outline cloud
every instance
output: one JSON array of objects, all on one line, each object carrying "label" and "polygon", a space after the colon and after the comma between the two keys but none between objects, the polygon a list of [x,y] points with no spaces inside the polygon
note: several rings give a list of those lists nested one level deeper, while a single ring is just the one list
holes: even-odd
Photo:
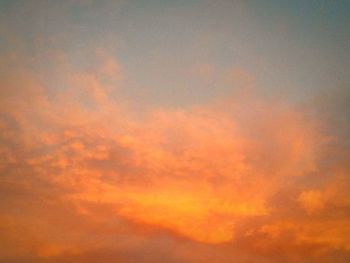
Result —
[{"label": "cloud", "polygon": [[[337,253],[348,259],[350,246],[348,220],[349,196],[347,192],[349,181],[348,148],[323,129],[328,124],[302,109],[293,107],[286,102],[254,97],[246,91],[212,103],[178,109],[158,108],[137,114],[124,104],[122,99],[115,96],[115,87],[121,84],[121,72],[118,60],[98,50],[99,67],[86,70],[77,69],[68,63],[55,69],[55,74],[61,76],[62,88],[50,91],[41,75],[21,67],[2,72],[0,117],[1,137],[1,217],[0,258],[6,261],[19,260],[38,262],[98,262],[98,258],[119,258],[121,262],[162,262],[166,257],[168,262],[211,262],[221,254],[223,262],[234,259],[268,262],[290,261],[307,258],[321,262]],[[250,81],[247,75],[242,81]]]},{"label": "cloud", "polygon": [[312,213],[323,208],[324,207],[324,203],[322,199],[322,192],[321,192],[317,190],[308,190],[310,191],[305,191],[300,194],[298,200],[302,206],[307,212],[311,214]]}]

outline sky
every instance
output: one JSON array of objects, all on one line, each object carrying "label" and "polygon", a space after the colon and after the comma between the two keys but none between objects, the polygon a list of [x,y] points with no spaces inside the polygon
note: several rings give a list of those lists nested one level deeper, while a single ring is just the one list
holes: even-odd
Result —
[{"label": "sky", "polygon": [[178,0],[99,0],[0,0],[0,263],[113,262],[127,263],[146,262],[206,263],[213,262],[261,263],[350,262],[350,85],[350,2],[345,0],[292,1]]}]

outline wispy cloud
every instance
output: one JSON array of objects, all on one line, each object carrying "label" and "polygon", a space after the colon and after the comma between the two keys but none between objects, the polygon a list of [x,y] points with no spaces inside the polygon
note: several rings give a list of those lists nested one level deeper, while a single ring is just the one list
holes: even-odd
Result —
[{"label": "wispy cloud", "polygon": [[[152,262],[184,262],[210,262],[219,254],[226,256],[219,262],[230,262],[235,258],[264,262],[291,261],[303,258],[328,262],[335,252],[342,258],[349,258],[350,242],[349,213],[350,197],[347,190],[350,186],[349,178],[348,149],[324,128],[328,123],[300,108],[293,107],[283,100],[272,100],[255,97],[248,90],[214,102],[180,109],[156,108],[137,115],[113,90],[123,78],[120,63],[112,56],[99,49],[94,56],[99,60],[98,66],[85,70],[75,68],[66,61],[60,72],[65,87],[51,92],[39,74],[19,66],[3,72],[0,100],[1,157],[0,161],[1,177],[1,238],[0,258],[6,261],[17,260],[44,262],[98,262],[102,258],[131,262],[139,261]],[[237,78],[247,87],[252,80],[249,75],[235,70],[230,76]],[[209,66],[200,66],[197,72],[206,75],[213,71]]]}]

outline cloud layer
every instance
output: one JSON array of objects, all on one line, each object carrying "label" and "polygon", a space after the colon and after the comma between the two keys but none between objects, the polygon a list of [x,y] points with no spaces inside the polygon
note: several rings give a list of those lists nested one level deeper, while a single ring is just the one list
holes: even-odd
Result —
[{"label": "cloud layer", "polygon": [[[350,259],[349,190],[349,150],[330,128],[330,123],[306,109],[312,107],[295,107],[280,99],[269,99],[253,96],[246,82],[242,91],[211,103],[183,108],[145,108],[142,113],[136,112],[119,94],[118,88],[123,80],[122,68],[113,57],[98,49],[95,54],[97,62],[96,67],[84,70],[73,68],[61,54],[55,54],[58,67],[55,74],[62,76],[58,88],[52,88],[43,75],[21,67],[17,57],[7,57],[2,60],[14,67],[1,71],[0,118],[1,221],[0,262],[101,262],[101,258],[106,262],[212,262],[216,258],[221,262],[301,262],[323,262],[345,261]],[[249,77],[246,73],[237,72],[231,76],[241,82]],[[206,75],[207,67],[199,72]]]}]

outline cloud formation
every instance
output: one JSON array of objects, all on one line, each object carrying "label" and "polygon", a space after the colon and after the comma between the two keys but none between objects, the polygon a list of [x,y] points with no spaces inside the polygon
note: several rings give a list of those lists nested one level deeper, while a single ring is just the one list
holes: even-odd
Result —
[{"label": "cloud formation", "polygon": [[[148,108],[142,113],[137,113],[120,98],[117,88],[123,79],[120,64],[111,56],[98,49],[95,55],[99,66],[83,70],[74,68],[62,56],[56,57],[59,68],[55,74],[62,76],[61,89],[50,89],[43,76],[20,66],[9,58],[17,67],[1,71],[0,118],[1,221],[0,262],[101,262],[101,257],[107,262],[209,262],[220,257],[220,262],[231,262],[234,258],[241,262],[301,262],[305,259],[318,262],[350,259],[349,190],[349,151],[346,145],[327,129],[328,123],[302,108],[293,107],[287,101],[253,97],[249,92],[241,92],[211,103],[183,108]],[[206,74],[210,67],[199,68],[199,74]],[[243,74],[251,82],[249,75]]]}]

